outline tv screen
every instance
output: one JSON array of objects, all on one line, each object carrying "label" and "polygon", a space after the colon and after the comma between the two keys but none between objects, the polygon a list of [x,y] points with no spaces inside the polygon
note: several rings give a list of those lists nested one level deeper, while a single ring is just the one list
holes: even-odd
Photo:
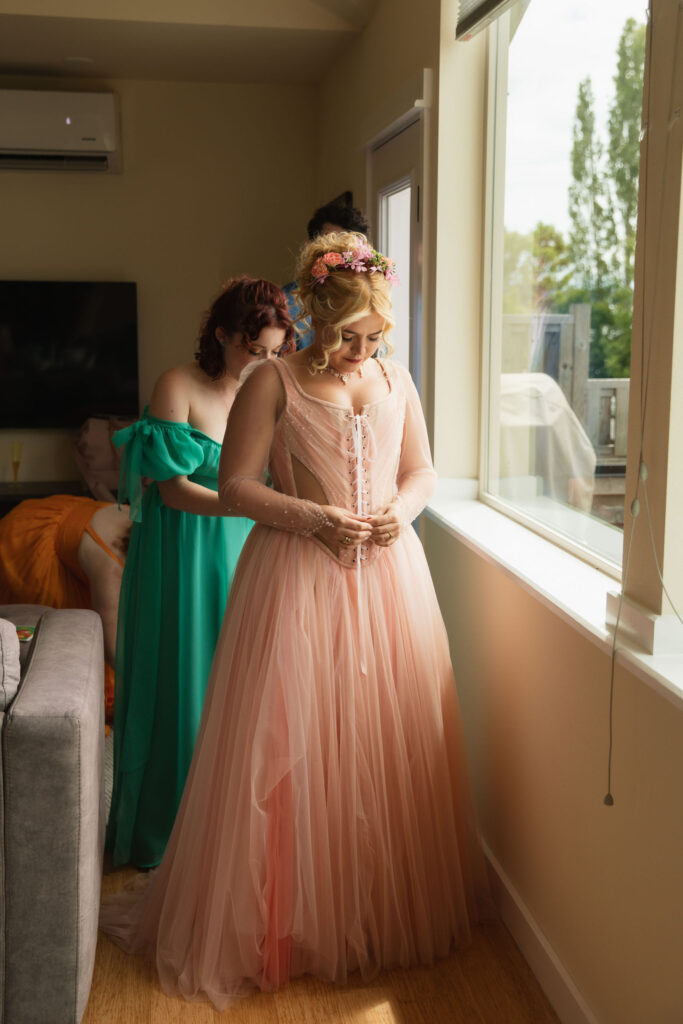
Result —
[{"label": "tv screen", "polygon": [[77,427],[89,416],[114,414],[134,418],[138,415],[137,326],[136,287],[135,283],[89,282],[39,282],[1,281],[0,286],[0,428]]}]

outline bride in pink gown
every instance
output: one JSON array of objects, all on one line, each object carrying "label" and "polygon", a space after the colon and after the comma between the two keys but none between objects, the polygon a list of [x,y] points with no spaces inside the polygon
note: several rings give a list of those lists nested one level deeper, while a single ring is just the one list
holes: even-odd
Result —
[{"label": "bride in pink gown", "polygon": [[[478,837],[447,639],[422,547],[410,524],[430,498],[435,480],[420,402],[407,370],[374,356],[387,342],[393,322],[389,295],[394,267],[357,236],[339,233],[314,239],[302,252],[298,296],[317,333],[313,346],[277,361],[254,365],[232,407],[221,458],[218,493],[229,512],[256,520],[239,560],[214,661],[195,753],[180,808],[163,862],[142,891],[110,896],[102,910],[102,927],[125,948],[154,958],[164,990],[191,999],[210,999],[219,1009],[250,988],[272,989],[303,973],[342,983],[356,969],[366,978],[381,968],[431,963],[468,939],[472,925],[488,906],[486,875]],[[267,463],[274,487],[262,482]]]}]

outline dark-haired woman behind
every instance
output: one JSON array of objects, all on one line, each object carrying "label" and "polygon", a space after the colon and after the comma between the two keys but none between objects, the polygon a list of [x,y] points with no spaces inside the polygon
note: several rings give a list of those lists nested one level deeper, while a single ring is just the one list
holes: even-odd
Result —
[{"label": "dark-haired woman behind", "polygon": [[[217,477],[222,438],[242,370],[253,361],[272,358],[294,349],[294,332],[283,292],[270,282],[244,277],[228,282],[205,316],[194,363],[174,367],[161,375],[140,421],[114,435],[114,442],[123,448],[119,500],[130,502],[133,524],[121,591],[117,641],[114,728],[114,785],[106,842],[116,865],[131,862],[144,869],[160,863],[171,830],[192,756],[207,680],[234,569],[252,522],[242,518],[225,518],[217,498]],[[152,481],[143,494],[143,477]]]}]

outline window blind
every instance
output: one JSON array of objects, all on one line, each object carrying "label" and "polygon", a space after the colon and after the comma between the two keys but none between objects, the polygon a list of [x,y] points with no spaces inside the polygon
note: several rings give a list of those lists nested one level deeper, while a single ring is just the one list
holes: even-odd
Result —
[{"label": "window blind", "polygon": [[512,6],[517,0],[461,0],[458,22],[456,30],[456,39],[460,40],[467,39],[482,29]]}]

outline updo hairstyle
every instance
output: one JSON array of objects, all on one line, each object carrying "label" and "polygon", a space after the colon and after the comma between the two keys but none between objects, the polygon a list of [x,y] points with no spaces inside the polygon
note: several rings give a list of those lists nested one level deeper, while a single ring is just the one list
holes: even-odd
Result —
[{"label": "updo hairstyle", "polygon": [[343,329],[363,317],[373,313],[379,314],[385,321],[381,354],[390,355],[394,350],[389,335],[395,325],[390,298],[391,285],[382,273],[361,272],[333,269],[323,282],[316,283],[312,268],[316,261],[327,253],[335,252],[340,254],[358,249],[361,244],[367,244],[366,236],[347,232],[337,232],[315,237],[301,249],[297,269],[297,285],[295,295],[302,309],[302,317],[310,316],[313,329],[317,329],[322,351],[320,355],[311,359],[312,366],[319,370],[328,366],[329,354],[341,348]]},{"label": "updo hairstyle", "polygon": [[274,284],[264,279],[254,279],[243,275],[228,281],[203,318],[195,358],[203,371],[215,381],[226,373],[224,347],[216,337],[216,329],[221,328],[228,334],[241,334],[241,343],[246,347],[249,341],[255,342],[264,327],[284,328],[287,353],[295,350],[295,332],[284,292]]}]

